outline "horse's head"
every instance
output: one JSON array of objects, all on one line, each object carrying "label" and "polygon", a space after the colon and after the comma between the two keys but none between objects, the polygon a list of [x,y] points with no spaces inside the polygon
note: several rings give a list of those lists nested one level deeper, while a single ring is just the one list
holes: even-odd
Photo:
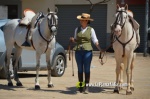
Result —
[{"label": "horse's head", "polygon": [[116,34],[116,35],[120,35],[123,27],[124,27],[126,21],[128,17],[128,12],[127,14],[128,9],[128,5],[126,3],[125,7],[119,7],[121,6],[117,5],[116,15],[115,13],[116,19],[113,25],[113,29]]},{"label": "horse's head", "polygon": [[55,9],[55,12],[51,11],[50,10],[48,7],[47,21],[48,19],[48,26],[51,31],[51,32],[56,33],[58,28],[58,20],[57,11]]}]

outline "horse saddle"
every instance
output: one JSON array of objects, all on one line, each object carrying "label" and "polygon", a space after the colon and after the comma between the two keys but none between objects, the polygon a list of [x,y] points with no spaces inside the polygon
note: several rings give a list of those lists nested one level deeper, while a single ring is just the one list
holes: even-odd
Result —
[{"label": "horse saddle", "polygon": [[138,23],[133,17],[134,16],[129,14],[130,22],[132,23],[133,29],[134,29],[136,33],[136,38],[137,44],[139,47],[140,42],[139,29],[140,25]]},{"label": "horse saddle", "polygon": [[140,26],[136,20],[132,17],[130,17],[131,22],[132,20],[134,30],[137,31],[138,30]]},{"label": "horse saddle", "polygon": [[[33,42],[32,42],[32,33],[30,32],[30,30],[32,28],[30,23],[31,23],[31,21],[33,20],[33,17],[36,17],[36,20],[35,21],[34,29],[37,25],[40,19],[44,17],[44,14],[42,12],[40,12],[38,14],[32,14],[32,17],[29,14],[25,14],[27,16],[24,18],[23,23],[26,17],[27,18],[31,20],[28,20],[26,24],[20,24],[21,26],[26,26],[27,29],[27,33],[26,33],[25,42],[22,44],[22,46],[27,46],[30,47],[31,45],[32,44],[33,48],[35,49],[34,47],[33,44],[32,44]],[[33,16],[34,15],[34,16]],[[30,17],[29,17],[30,16]],[[21,22],[20,22],[21,23]],[[31,44],[30,43],[31,43]]]},{"label": "horse saddle", "polygon": [[35,15],[34,11],[33,11],[29,9],[25,9],[24,11],[24,15],[25,17],[21,19],[19,25],[25,25],[25,26],[29,25],[32,19]]}]

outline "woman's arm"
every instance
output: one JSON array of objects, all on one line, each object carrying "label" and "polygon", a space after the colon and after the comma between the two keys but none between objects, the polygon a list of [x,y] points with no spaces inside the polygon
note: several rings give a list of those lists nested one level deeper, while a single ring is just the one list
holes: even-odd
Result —
[{"label": "woman's arm", "polygon": [[74,33],[74,37],[70,37],[70,41],[73,43],[76,43],[76,37],[77,29],[79,28],[76,28]]},{"label": "woman's arm", "polygon": [[101,50],[101,49],[99,45],[99,42],[96,42],[95,45],[100,52]]},{"label": "woman's arm", "polygon": [[94,29],[92,27],[91,32],[91,37],[93,42],[99,51],[101,51],[101,48],[100,48],[98,40]]}]

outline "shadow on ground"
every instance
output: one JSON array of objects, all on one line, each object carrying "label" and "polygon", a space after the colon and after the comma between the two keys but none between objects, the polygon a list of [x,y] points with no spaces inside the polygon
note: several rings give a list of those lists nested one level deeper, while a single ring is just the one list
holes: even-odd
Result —
[{"label": "shadow on ground", "polygon": [[[36,74],[28,73],[18,73],[19,78],[27,78],[36,77]],[[39,77],[47,77],[47,74],[40,74]],[[4,78],[0,78],[1,79],[6,79]]]},{"label": "shadow on ground", "polygon": [[18,88],[25,88],[22,86],[15,86],[17,85],[11,86],[0,84],[0,90],[7,90],[16,91],[18,91],[14,89]]},{"label": "shadow on ground", "polygon": [[[36,77],[36,74],[24,73],[19,73],[18,72],[19,78],[25,78]],[[39,77],[47,77],[47,74],[40,74]]]},{"label": "shadow on ground", "polygon": [[[35,90],[34,88],[30,88],[26,90],[40,91],[54,92],[58,92],[64,94],[75,95],[79,93],[80,93],[76,87],[66,87],[66,90],[58,90],[52,89],[54,90],[50,89],[45,89]],[[89,89],[89,93],[100,93],[106,90],[102,89],[104,88],[98,87],[90,87]]]}]

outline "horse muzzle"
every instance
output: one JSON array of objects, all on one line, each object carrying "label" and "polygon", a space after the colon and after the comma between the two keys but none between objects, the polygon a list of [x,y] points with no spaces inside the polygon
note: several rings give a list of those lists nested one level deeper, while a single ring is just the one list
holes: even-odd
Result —
[{"label": "horse muzzle", "polygon": [[57,32],[57,27],[56,26],[52,26],[51,29],[52,32],[55,33]]},{"label": "horse muzzle", "polygon": [[120,25],[116,25],[115,29],[114,30],[115,35],[119,36],[120,35],[122,30]]}]

